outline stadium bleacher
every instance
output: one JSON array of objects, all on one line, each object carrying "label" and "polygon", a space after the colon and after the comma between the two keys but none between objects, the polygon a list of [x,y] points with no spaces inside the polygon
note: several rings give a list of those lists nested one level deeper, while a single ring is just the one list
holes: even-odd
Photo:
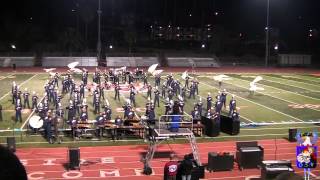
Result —
[{"label": "stadium bleacher", "polygon": [[106,59],[106,63],[108,67],[120,67],[124,66],[131,67],[147,67],[153,64],[157,64],[158,62],[158,58],[156,57],[107,57]]},{"label": "stadium bleacher", "polygon": [[34,57],[0,57],[0,67],[9,67],[13,65],[14,64],[18,67],[30,67],[34,66]]},{"label": "stadium bleacher", "polygon": [[170,67],[193,67],[191,66],[198,67],[219,67],[219,65],[217,61],[214,58],[210,57],[201,58],[199,57],[168,57],[167,59],[169,68]]},{"label": "stadium bleacher", "polygon": [[78,66],[96,66],[98,65],[96,57],[44,57],[42,60],[42,66],[45,67],[64,67],[68,65],[68,64],[76,61],[80,63],[79,64]]}]

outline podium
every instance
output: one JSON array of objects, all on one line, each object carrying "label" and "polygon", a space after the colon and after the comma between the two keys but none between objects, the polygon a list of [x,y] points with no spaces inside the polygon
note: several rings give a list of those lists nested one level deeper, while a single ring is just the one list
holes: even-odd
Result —
[{"label": "podium", "polygon": [[222,133],[223,132],[230,135],[235,135],[239,134],[240,130],[240,121],[235,121],[231,118],[223,115],[222,114],[220,118],[221,120],[221,125],[220,129]]},{"label": "podium", "polygon": [[201,122],[205,127],[204,126],[205,132],[205,134],[210,137],[214,137],[219,136],[220,132],[220,122],[218,122],[214,119],[210,119],[203,116],[201,118]]}]

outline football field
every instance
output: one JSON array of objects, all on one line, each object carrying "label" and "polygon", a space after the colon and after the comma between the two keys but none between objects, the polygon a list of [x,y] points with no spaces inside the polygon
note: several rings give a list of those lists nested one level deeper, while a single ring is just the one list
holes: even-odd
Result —
[{"label": "football field", "polygon": [[[201,98],[206,109],[206,98],[209,91],[214,98],[221,91],[225,89],[228,93],[227,98],[227,106],[232,95],[234,95],[237,102],[237,106],[240,117],[241,125],[240,134],[236,136],[232,136],[221,133],[220,136],[212,138],[200,137],[200,139],[220,140],[229,139],[238,140],[272,138],[280,138],[287,137],[289,128],[298,128],[303,132],[318,129],[320,121],[320,79],[316,74],[272,73],[212,73],[198,71],[193,74],[189,74],[192,78],[196,78],[199,82],[199,95],[194,99],[186,98],[185,108],[184,109],[185,113],[190,115],[195,103]],[[11,87],[14,80],[18,85],[23,93],[26,87],[30,94],[34,91],[38,94],[40,101],[44,94],[44,85],[49,75],[45,73],[0,73],[0,103],[2,106],[2,111],[3,121],[0,121],[0,142],[5,144],[5,138],[9,135],[14,135],[18,137],[17,142],[21,144],[35,142],[46,143],[44,139],[40,135],[28,136],[25,133],[29,118],[36,114],[32,110],[28,109],[23,110],[23,122],[14,122],[15,116],[14,105],[12,104]],[[122,91],[120,101],[114,100],[114,91],[112,87],[111,89],[105,91],[105,97],[109,102],[113,112],[112,117],[114,118],[118,115],[123,115],[122,107],[129,96],[128,92]],[[137,94],[135,112],[140,116],[144,115],[147,98],[146,92],[142,91]],[[92,103],[93,99],[91,93],[86,91],[86,97],[89,108],[89,119],[94,120],[96,116],[93,111]],[[259,90],[253,93],[249,90],[250,84],[257,76],[263,77],[256,85],[265,90]],[[165,100],[160,98],[160,107],[156,107],[156,116],[158,117],[165,113],[164,104]],[[218,82],[214,80],[214,76],[220,75],[223,74],[227,76],[227,80],[223,80],[220,88]],[[67,106],[70,98],[68,93],[63,95],[62,103],[63,107]],[[184,82],[181,77],[181,73],[174,73],[174,77],[179,80],[183,86]],[[79,83],[81,79],[81,75],[72,75],[76,82]],[[149,77],[150,84],[154,86],[154,77]],[[228,107],[222,110],[224,114],[228,114]],[[161,84],[164,80],[167,72],[164,72]],[[92,75],[87,79],[92,83]],[[59,83],[59,91],[61,91],[61,80]],[[65,123],[60,128],[67,128]],[[134,85],[141,86],[142,82]],[[71,140],[66,137],[66,141]]]}]

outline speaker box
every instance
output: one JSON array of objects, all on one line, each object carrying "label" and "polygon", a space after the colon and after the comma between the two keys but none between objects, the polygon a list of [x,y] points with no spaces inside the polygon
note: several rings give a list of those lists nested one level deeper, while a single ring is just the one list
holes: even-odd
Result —
[{"label": "speaker box", "polygon": [[238,151],[241,147],[257,147],[258,145],[257,141],[244,141],[242,142],[236,142],[236,145]]},{"label": "speaker box", "polygon": [[205,177],[205,170],[204,166],[197,166],[193,168],[191,174],[191,180],[197,180],[201,179]]},{"label": "speaker box", "polygon": [[80,169],[80,149],[78,148],[69,148],[69,169],[73,169],[72,170],[76,169]]},{"label": "speaker box", "polygon": [[7,137],[7,147],[10,151],[15,152],[16,150],[16,146],[15,137]]},{"label": "speaker box", "polygon": [[290,142],[296,142],[296,139],[297,129],[291,129],[290,127],[289,132],[289,138],[288,138]]},{"label": "speaker box", "polygon": [[223,153],[225,154],[220,155],[214,152],[209,152],[208,155],[208,164],[207,168],[210,172],[213,171],[228,171],[233,169],[234,160],[234,156],[228,153]]},{"label": "speaker box", "polygon": [[216,120],[205,118],[207,117],[202,116],[201,119],[202,124],[206,127],[204,127],[205,131],[205,134],[210,137],[214,137],[219,136],[220,132],[220,123],[215,121]]}]

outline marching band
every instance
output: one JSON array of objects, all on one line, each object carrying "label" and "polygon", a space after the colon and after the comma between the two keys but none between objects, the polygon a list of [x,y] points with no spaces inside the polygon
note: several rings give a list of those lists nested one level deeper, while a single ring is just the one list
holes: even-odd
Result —
[{"label": "marching band", "polygon": [[[96,137],[101,138],[104,134],[105,128],[110,133],[113,139],[118,139],[124,132],[110,130],[125,126],[131,127],[139,122],[139,118],[134,110],[137,106],[136,101],[136,96],[138,92],[134,84],[140,79],[143,83],[143,88],[139,90],[146,90],[146,97],[148,100],[145,107],[145,116],[149,122],[154,124],[156,117],[155,109],[160,107],[160,97],[164,102],[164,115],[183,115],[185,112],[184,107],[187,99],[195,99],[198,95],[198,100],[194,105],[191,115],[194,120],[200,121],[202,116],[212,119],[220,119],[222,108],[226,109],[227,92],[225,89],[217,94],[215,103],[210,92],[206,98],[206,113],[203,113],[203,106],[202,98],[199,94],[199,84],[198,80],[187,75],[181,78],[185,80],[185,85],[181,88],[180,84],[180,80],[175,78],[172,73],[167,75],[161,85],[162,78],[160,74],[154,74],[154,88],[148,81],[148,74],[137,68],[134,72],[128,71],[124,68],[106,70],[102,73],[98,68],[92,75],[93,83],[88,83],[89,72],[86,70],[82,73],[81,81],[78,85],[69,72],[63,76],[58,73],[54,73],[44,85],[45,96],[40,100],[38,94],[33,90],[31,100],[32,104],[31,109],[35,111],[39,117],[38,121],[43,121],[43,127],[47,139],[51,144],[58,134],[58,129],[65,127],[58,124],[66,120],[66,124],[70,126],[71,136],[76,139],[94,124]],[[112,121],[112,109],[106,97],[104,92],[114,86],[114,99],[120,102],[120,95],[122,88],[120,84],[120,79],[123,84],[127,86],[129,93],[129,97],[123,107],[123,117],[117,116]],[[29,101],[30,93],[26,87],[22,94],[17,84],[13,81],[12,88],[12,102],[15,106],[16,115],[15,122],[22,122],[22,113],[23,109],[30,109]],[[237,110],[235,96],[233,94],[229,104],[229,111],[228,116],[239,122],[239,114]],[[93,111],[96,116],[93,124],[89,119],[88,108],[86,98],[92,94],[92,101]],[[61,103],[66,101],[64,97],[69,94],[68,106],[64,108]],[[59,82],[60,78],[62,85],[59,92]],[[23,98],[23,103],[22,105],[21,94]],[[92,93],[86,93],[87,90]],[[29,128],[38,129],[33,127]]]}]

